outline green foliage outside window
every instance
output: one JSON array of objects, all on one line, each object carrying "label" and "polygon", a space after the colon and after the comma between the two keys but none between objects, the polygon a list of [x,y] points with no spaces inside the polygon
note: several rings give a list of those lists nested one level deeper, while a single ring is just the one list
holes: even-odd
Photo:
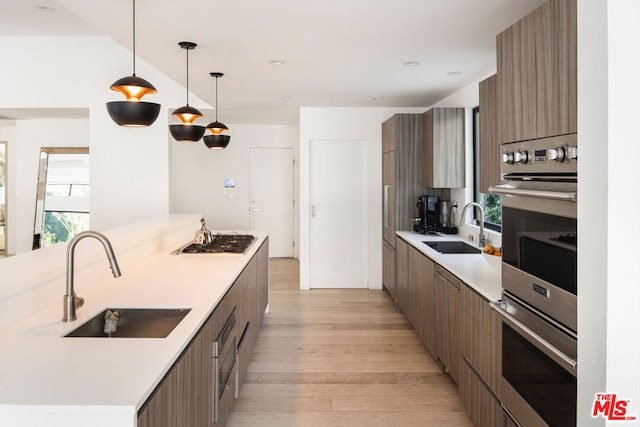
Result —
[{"label": "green foliage outside window", "polygon": [[43,230],[41,238],[43,246],[49,246],[57,243],[70,241],[76,234],[89,228],[89,213],[63,212],[54,212],[46,211]]}]

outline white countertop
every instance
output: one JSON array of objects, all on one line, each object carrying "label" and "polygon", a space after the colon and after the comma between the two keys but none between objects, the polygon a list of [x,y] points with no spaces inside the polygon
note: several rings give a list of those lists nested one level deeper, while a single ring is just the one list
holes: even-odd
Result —
[{"label": "white countertop", "polygon": [[444,237],[429,235],[425,235],[413,232],[407,232],[399,231],[397,235],[459,278],[489,301],[495,301],[500,299],[502,290],[501,281],[501,257],[484,254],[441,254],[422,242],[429,241],[467,241],[456,235],[448,235]]},{"label": "white countertop", "polygon": [[[122,269],[122,276],[116,279],[112,277],[100,280],[77,293],[85,299],[85,305],[78,309],[76,322],[61,322],[64,285],[60,285],[59,299],[49,307],[0,331],[0,423],[3,427],[16,426],[135,426],[137,412],[264,241],[267,234],[253,231],[242,231],[257,237],[245,255],[230,254],[174,255],[169,253],[178,247],[172,242],[156,253]],[[190,307],[191,311],[166,338],[141,339],[135,338],[62,338],[68,333],[107,307]],[[184,244],[193,238],[193,233],[184,236]],[[108,269],[106,257],[103,265],[93,267]]]}]

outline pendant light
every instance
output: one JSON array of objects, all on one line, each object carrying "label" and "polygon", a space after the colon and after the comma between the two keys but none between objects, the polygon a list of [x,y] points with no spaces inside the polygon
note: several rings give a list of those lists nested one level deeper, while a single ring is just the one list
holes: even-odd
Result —
[{"label": "pendant light", "polygon": [[216,79],[216,98],[215,102],[216,116],[215,122],[209,123],[206,128],[213,134],[211,135],[207,135],[202,138],[206,146],[211,149],[223,149],[228,146],[230,139],[230,135],[224,135],[221,133],[229,128],[218,120],[218,89],[217,85],[218,79],[225,74],[218,72],[211,72],[210,75]]},{"label": "pendant light", "polygon": [[115,91],[122,93],[126,97],[126,101],[114,101],[106,103],[107,110],[112,119],[120,126],[131,127],[145,127],[150,125],[155,121],[159,114],[160,110],[160,104],[145,102],[139,100],[146,94],[154,94],[158,92],[151,83],[144,79],[136,76],[135,47],[135,0],[132,0],[133,4],[133,75],[121,78],[112,84],[110,88]]},{"label": "pendant light", "polygon": [[179,142],[195,142],[202,138],[205,131],[204,126],[194,125],[193,121],[203,116],[200,111],[193,107],[189,106],[189,50],[193,50],[197,45],[196,43],[183,41],[183,42],[178,43],[180,47],[186,50],[187,78],[186,91],[187,89],[187,101],[186,105],[175,110],[171,115],[178,117],[182,122],[182,124],[173,124],[169,126],[170,131],[174,139],[175,139]]}]

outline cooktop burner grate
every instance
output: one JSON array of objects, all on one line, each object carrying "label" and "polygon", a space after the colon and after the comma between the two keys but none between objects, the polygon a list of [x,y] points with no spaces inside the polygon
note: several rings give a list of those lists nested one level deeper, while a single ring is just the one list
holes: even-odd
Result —
[{"label": "cooktop burner grate", "polygon": [[178,251],[178,253],[192,254],[207,253],[244,253],[256,238],[252,235],[224,234],[218,234],[213,236],[213,241],[208,244],[190,244]]}]

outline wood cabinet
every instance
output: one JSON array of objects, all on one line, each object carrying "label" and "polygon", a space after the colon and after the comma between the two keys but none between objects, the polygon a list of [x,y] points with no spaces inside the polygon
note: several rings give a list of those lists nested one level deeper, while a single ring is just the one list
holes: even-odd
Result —
[{"label": "wood cabinet", "polygon": [[436,353],[438,358],[457,384],[458,380],[459,366],[461,360],[461,332],[462,310],[460,291],[462,283],[458,278],[439,265],[436,265],[435,284],[436,316]]},{"label": "wood cabinet", "polygon": [[503,412],[500,402],[496,396],[467,361],[463,358],[460,364],[460,369],[458,386],[461,400],[466,411],[476,427],[492,427],[501,426],[503,422]]},{"label": "wood cabinet", "polygon": [[467,286],[462,286],[461,291],[463,312],[461,349],[462,357],[460,381],[458,385],[461,399],[466,409],[476,426],[485,426],[489,427],[501,424],[503,415],[497,391],[500,378],[500,348],[498,339],[500,323],[499,314],[491,308],[490,303],[484,298]]},{"label": "wood cabinet", "polygon": [[386,290],[397,307],[397,296],[396,273],[396,268],[395,249],[383,239],[382,245],[383,271],[383,285]]},{"label": "wood cabinet", "polygon": [[496,40],[497,48],[498,92],[501,140],[505,143],[552,136],[577,132],[577,23],[576,0],[550,0],[498,35]]},{"label": "wood cabinet", "polygon": [[412,325],[413,325],[413,313],[410,306],[411,300],[416,295],[410,295],[409,282],[408,257],[409,257],[409,246],[402,238],[396,238],[395,261],[397,296],[397,307],[401,310]]},{"label": "wood cabinet", "polygon": [[396,225],[396,190],[395,167],[396,152],[393,151],[383,154],[383,227],[382,231],[384,240],[393,247],[395,247]]},{"label": "wood cabinet", "polygon": [[498,101],[497,97],[498,85],[498,76],[494,75],[480,82],[479,87],[479,122],[479,140],[480,148],[479,153],[480,175],[480,192],[488,194],[490,186],[501,184],[500,168],[501,169],[500,145],[501,139],[499,132],[501,128],[498,112]]},{"label": "wood cabinet", "polygon": [[465,158],[464,135],[464,108],[434,108],[427,111],[422,115],[424,149],[423,186],[431,188],[465,188],[465,173],[464,168]]},{"label": "wood cabinet", "polygon": [[148,400],[139,415],[137,423],[137,427],[173,427],[178,425],[177,395],[178,393],[178,367],[174,366],[166,376]]},{"label": "wood cabinet", "polygon": [[[224,391],[219,402],[219,415],[217,424],[213,422],[214,384],[215,379],[213,345],[231,314],[235,309],[236,321],[236,342],[240,344],[230,350],[235,355],[238,351],[238,379],[244,378],[256,337],[268,302],[268,241],[266,240],[222,299],[191,342],[138,413],[138,427],[159,427],[224,426],[232,409],[236,390],[232,388]],[[243,331],[246,334],[242,340]]]},{"label": "wood cabinet", "polygon": [[382,266],[383,285],[395,302],[397,298],[396,289],[395,247],[396,243],[396,230],[413,230],[413,224],[410,219],[417,215],[416,205],[418,197],[423,193],[422,180],[422,123],[420,114],[396,114],[382,124],[382,210],[383,262]]},{"label": "wood cabinet", "polygon": [[410,246],[409,249],[408,266],[409,272],[409,286],[411,298],[411,310],[413,314],[413,319],[412,324],[416,330],[422,342],[433,356],[435,353],[437,332],[436,331],[435,312],[436,308],[435,295],[435,262],[430,259],[414,248]]}]

